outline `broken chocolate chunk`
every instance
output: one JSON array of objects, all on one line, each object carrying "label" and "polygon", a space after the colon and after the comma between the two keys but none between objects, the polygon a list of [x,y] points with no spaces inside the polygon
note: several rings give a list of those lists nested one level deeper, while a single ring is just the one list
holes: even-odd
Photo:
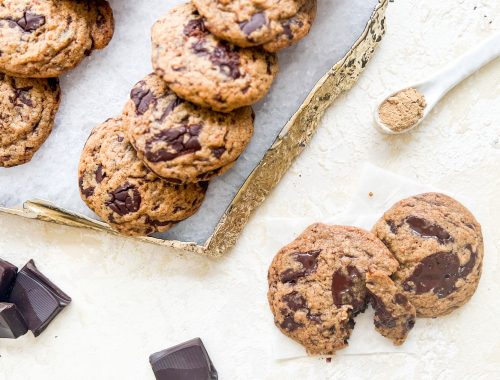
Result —
[{"label": "broken chocolate chunk", "polygon": [[8,300],[16,279],[17,273],[18,268],[12,264],[4,260],[0,259],[0,301],[2,302]]},{"label": "broken chocolate chunk", "polygon": [[71,302],[71,298],[67,295],[37,269],[33,260],[30,260],[18,273],[15,284],[10,297],[9,302],[14,303],[17,307],[26,322],[28,329],[32,331],[35,336],[39,336],[47,327],[54,318]]},{"label": "broken chocolate chunk", "polygon": [[405,221],[414,232],[421,236],[425,238],[434,238],[438,240],[441,244],[445,244],[454,241],[453,237],[444,229],[440,226],[429,221],[415,216],[409,216]]},{"label": "broken chocolate chunk", "polygon": [[156,378],[158,380],[218,380],[218,374],[200,338],[196,338],[189,341],[156,353],[152,354],[149,359]]},{"label": "broken chocolate chunk", "polygon": [[9,303],[0,303],[0,338],[16,339],[21,336],[27,333],[28,329],[23,317],[19,312],[15,304]]}]

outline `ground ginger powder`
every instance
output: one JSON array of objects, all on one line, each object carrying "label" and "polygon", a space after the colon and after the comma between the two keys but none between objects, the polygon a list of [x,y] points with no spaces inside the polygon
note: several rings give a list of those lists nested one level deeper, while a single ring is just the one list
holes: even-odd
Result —
[{"label": "ground ginger powder", "polygon": [[380,119],[387,127],[396,132],[400,132],[412,127],[422,118],[426,103],[424,96],[414,88],[409,88],[399,92],[385,100],[379,108],[379,115]]}]

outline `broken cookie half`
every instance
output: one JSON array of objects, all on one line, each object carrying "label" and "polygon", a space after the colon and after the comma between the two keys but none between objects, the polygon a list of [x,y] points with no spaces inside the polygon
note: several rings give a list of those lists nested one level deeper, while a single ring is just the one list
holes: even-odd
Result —
[{"label": "broken cookie half", "polygon": [[367,296],[375,312],[374,322],[376,330],[385,337],[392,340],[395,345],[401,345],[406,339],[410,331],[414,326],[416,318],[416,312],[415,307],[411,304],[406,296],[399,292],[396,286],[389,276],[380,271],[367,271],[366,277]]}]

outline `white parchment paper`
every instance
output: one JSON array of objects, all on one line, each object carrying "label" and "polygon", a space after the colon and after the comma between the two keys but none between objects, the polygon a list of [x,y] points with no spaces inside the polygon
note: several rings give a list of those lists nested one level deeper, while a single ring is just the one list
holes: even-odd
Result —
[{"label": "white parchment paper", "polygon": [[[473,212],[481,224],[481,219],[473,202],[449,191],[440,190],[428,185],[420,184],[377,167],[367,162],[362,169],[359,185],[346,212],[337,218],[321,221],[330,224],[352,225],[369,230],[388,208],[401,199],[424,192],[435,191],[443,192],[457,199]],[[411,355],[418,355],[433,348],[429,346],[446,348],[447,354],[452,354],[453,331],[456,320],[465,316],[471,304],[479,305],[478,301],[482,296],[480,286],[474,297],[467,305],[447,316],[434,319],[418,319],[414,329],[410,333],[405,343],[398,347],[393,345],[391,341],[383,337],[375,331],[373,324],[373,311],[370,307],[355,319],[356,324],[347,348],[339,351],[337,355],[365,355],[387,353],[395,353]],[[267,235],[279,237],[271,245],[270,249],[277,251],[284,245],[291,241],[305,229],[308,225],[318,221],[305,219],[267,218],[264,223],[267,230]],[[304,348],[299,344],[287,337],[275,327],[273,334],[273,345],[270,351],[270,355],[277,360],[285,360],[294,359],[306,356]],[[488,261],[488,256],[497,254],[495,247],[486,246],[485,252],[485,262]],[[495,268],[484,264],[484,272],[493,272]],[[483,234],[487,235],[487,226],[482,224]],[[426,347],[419,345],[424,340]]]},{"label": "white parchment paper", "polygon": [[[77,169],[80,153],[91,129],[110,117],[120,114],[132,86],[152,70],[150,60],[150,29],[156,19],[180,0],[110,0],[114,10],[116,21],[116,32],[112,42],[104,51],[96,52],[75,70],[61,78],[63,98],[55,129],[48,140],[30,163],[16,168],[0,169],[0,205],[8,207],[20,206],[23,202],[32,199],[46,200],[70,211],[97,218],[80,199],[77,184]],[[250,146],[230,172],[212,182],[204,204],[199,212],[160,237],[170,239],[203,243],[212,233],[220,218],[240,187],[275,139],[281,129],[295,112],[319,79],[346,54],[363,31],[378,0],[319,0],[317,20],[310,35],[299,44],[279,54],[281,70],[270,94],[254,108],[257,114],[255,134]]]}]

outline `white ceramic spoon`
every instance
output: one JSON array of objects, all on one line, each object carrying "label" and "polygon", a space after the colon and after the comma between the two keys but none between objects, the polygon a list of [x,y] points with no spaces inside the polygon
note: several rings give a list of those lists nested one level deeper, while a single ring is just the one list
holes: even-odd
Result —
[{"label": "white ceramic spoon", "polygon": [[388,96],[378,105],[374,115],[375,125],[380,132],[388,134],[400,134],[408,132],[418,126],[445,94],[462,81],[482,67],[494,59],[500,56],[500,33],[496,33],[495,35],[484,42],[445,67],[434,76],[421,83],[406,87],[407,88],[414,88],[424,96],[427,104],[425,108],[422,116],[413,126],[398,132],[392,130],[381,121],[379,115],[379,109],[382,103],[388,98],[397,94],[400,90]]}]

